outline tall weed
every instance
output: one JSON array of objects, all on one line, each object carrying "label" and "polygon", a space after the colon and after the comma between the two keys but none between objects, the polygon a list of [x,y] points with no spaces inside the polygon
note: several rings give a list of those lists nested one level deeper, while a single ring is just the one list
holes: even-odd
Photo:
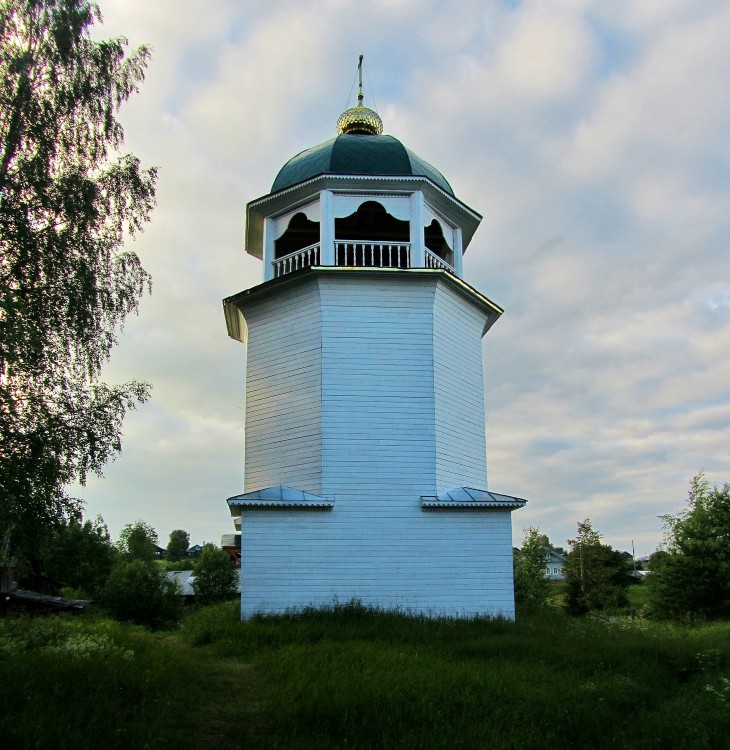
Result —
[{"label": "tall weed", "polygon": [[518,621],[434,618],[364,608],[356,602],[336,603],[323,610],[310,609],[241,622],[237,602],[200,608],[184,621],[179,631],[154,634],[134,626],[110,622],[67,619],[0,621],[0,748],[82,748],[101,744],[110,748],[230,749],[244,747],[304,750],[399,748],[572,748],[711,749],[725,747],[730,733],[730,625],[723,623],[694,628],[618,616],[573,619],[552,611]]},{"label": "tall weed", "polygon": [[238,613],[226,608],[197,613],[183,625],[183,637],[212,653],[249,661],[253,665],[262,715],[276,716],[262,747],[313,748],[483,748],[540,748],[551,745],[569,748],[718,748],[730,734],[730,715],[725,702],[730,627],[695,630],[624,617],[574,619],[552,612],[515,622],[485,619],[434,619],[366,609],[354,603],[335,604],[324,610],[307,610],[237,622]]},{"label": "tall weed", "polygon": [[0,747],[22,750],[26,748],[53,748],[75,750],[96,745],[112,748],[150,748],[156,736],[161,742],[175,733],[175,707],[169,693],[161,689],[164,684],[182,691],[188,683],[173,653],[160,648],[143,630],[105,620],[89,621],[78,618],[54,617],[31,619],[24,618],[0,620],[0,743]]}]

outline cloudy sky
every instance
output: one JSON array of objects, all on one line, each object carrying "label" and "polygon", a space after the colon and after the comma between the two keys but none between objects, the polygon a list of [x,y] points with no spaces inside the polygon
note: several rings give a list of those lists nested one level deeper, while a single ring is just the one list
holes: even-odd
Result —
[{"label": "cloudy sky", "polygon": [[243,250],[244,204],[267,193],[280,166],[295,153],[333,137],[336,118],[349,104],[358,53],[365,54],[367,103],[380,111],[386,130],[444,173],[460,199],[485,217],[465,257],[465,279],[506,310],[484,341],[489,488],[529,499],[528,506],[512,516],[516,544],[528,524],[536,525],[558,545],[575,535],[576,523],[588,517],[611,545],[645,554],[661,541],[661,515],[682,509],[691,477],[701,469],[718,485],[730,480],[730,10],[727,0],[381,0],[220,0],[205,4],[182,0],[100,0],[105,20],[99,36],[126,35],[132,46],[149,43],[154,53],[143,88],[122,112],[128,149],[159,169],[158,204],[147,231],[133,244],[155,284],[126,328],[105,375],[109,381],[144,379],[153,383],[153,399],[126,418],[123,454],[81,492],[90,515],[103,514],[115,539],[124,524],[142,518],[157,528],[163,544],[174,527],[190,530],[192,542],[215,541],[233,530],[224,498],[243,490],[243,346],[227,338],[220,299],[260,282],[262,266]]}]

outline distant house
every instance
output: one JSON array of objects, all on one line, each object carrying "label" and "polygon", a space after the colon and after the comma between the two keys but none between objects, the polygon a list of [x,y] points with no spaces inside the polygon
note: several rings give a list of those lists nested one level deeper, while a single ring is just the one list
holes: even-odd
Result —
[{"label": "distant house", "polygon": [[65,585],[63,582],[41,573],[30,573],[32,574],[20,577],[18,581],[18,585],[9,588],[17,588],[31,592],[52,597],[59,597],[61,590]]},{"label": "distant house", "polygon": [[[548,547],[544,548],[548,555],[545,571],[545,576],[551,580],[565,580],[565,575],[564,568],[566,561],[566,556]],[[513,547],[513,557],[517,559],[521,553],[520,548]]]},{"label": "distant house", "polygon": [[635,570],[631,570],[627,573],[631,578],[637,581],[640,581],[651,574],[651,571],[645,570],[637,569]]},{"label": "distant house", "polygon": [[201,556],[202,550],[202,545],[197,544],[188,548],[187,554],[189,558],[197,558]]},{"label": "distant house", "polygon": [[241,533],[237,534],[223,534],[221,540],[221,547],[229,556],[237,568],[241,568]]},{"label": "distant house", "polygon": [[193,586],[194,578],[194,572],[190,570],[183,570],[181,571],[167,571],[167,578],[170,580],[176,580],[180,587],[181,593],[187,602],[194,601],[195,593]]},{"label": "distant house", "polygon": [[[195,601],[195,592],[194,587],[195,575],[194,571],[188,570],[182,570],[180,571],[168,571],[167,576],[169,580],[177,580],[180,586],[181,593],[187,603],[191,603]],[[239,581],[238,591],[240,595],[240,583]]]},{"label": "distant house", "polygon": [[566,556],[555,551],[556,550],[548,549],[548,558],[546,570],[546,577],[556,581],[566,579],[564,568],[566,563]]}]

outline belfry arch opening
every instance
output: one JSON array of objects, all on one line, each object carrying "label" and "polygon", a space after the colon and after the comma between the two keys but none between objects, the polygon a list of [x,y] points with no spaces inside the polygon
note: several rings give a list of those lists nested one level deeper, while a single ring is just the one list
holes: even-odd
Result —
[{"label": "belfry arch opening", "polygon": [[348,265],[409,268],[410,236],[410,223],[406,220],[399,220],[387,212],[383,205],[375,201],[366,201],[360,205],[355,212],[346,217],[335,219],[336,256],[337,265],[346,266]]},{"label": "belfry arch opening", "polygon": [[319,222],[309,220],[304,212],[297,212],[290,220],[286,230],[283,235],[274,241],[274,247],[275,259],[279,259],[297,251],[306,248],[319,242],[320,238],[320,226]]},{"label": "belfry arch opening", "polygon": [[424,229],[424,243],[429,250],[452,267],[454,266],[454,254],[452,250],[449,246],[444,236],[442,227],[439,221],[435,219]]}]

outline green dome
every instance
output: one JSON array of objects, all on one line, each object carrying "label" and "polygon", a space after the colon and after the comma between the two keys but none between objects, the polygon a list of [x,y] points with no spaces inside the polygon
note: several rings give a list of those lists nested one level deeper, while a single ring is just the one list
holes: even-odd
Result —
[{"label": "green dome", "polygon": [[449,194],[454,195],[449,183],[439,171],[412,152],[393,136],[361,133],[345,133],[304,151],[290,159],[280,170],[272,186],[271,192],[277,192],[322,174],[341,175],[386,176],[418,176],[427,178]]}]

